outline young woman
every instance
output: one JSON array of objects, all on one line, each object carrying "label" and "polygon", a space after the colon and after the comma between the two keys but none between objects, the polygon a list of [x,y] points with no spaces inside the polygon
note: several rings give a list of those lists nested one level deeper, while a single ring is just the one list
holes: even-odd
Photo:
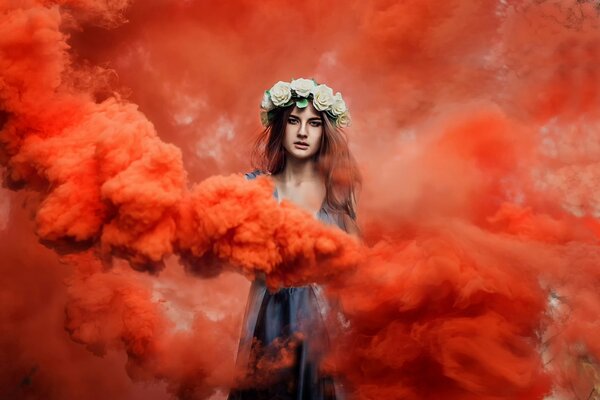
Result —
[{"label": "young woman", "polygon": [[[265,129],[255,145],[253,163],[258,169],[246,175],[247,179],[253,179],[262,174],[268,174],[275,184],[274,196],[279,202],[285,198],[295,203],[324,223],[336,226],[352,235],[360,236],[356,218],[356,196],[361,180],[356,163],[349,151],[346,138],[341,128],[349,125],[349,114],[342,96],[323,84],[307,79],[297,79],[290,82],[278,82],[264,94],[261,116]],[[324,321],[330,307],[319,285],[283,288],[274,293],[267,291],[263,280],[257,279],[252,283],[245,315],[237,362],[238,368],[245,375],[238,389],[231,391],[229,400],[258,399],[341,399],[341,391],[333,379],[320,371],[320,362],[327,347],[327,334]]]}]

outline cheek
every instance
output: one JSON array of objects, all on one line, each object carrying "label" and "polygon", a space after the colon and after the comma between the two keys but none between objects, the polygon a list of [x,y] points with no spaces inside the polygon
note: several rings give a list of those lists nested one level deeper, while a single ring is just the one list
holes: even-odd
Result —
[{"label": "cheek", "polygon": [[319,152],[323,133],[322,128],[315,128],[313,129],[315,130],[310,132],[312,148],[311,155],[315,154]]},{"label": "cheek", "polygon": [[311,132],[311,136],[313,139],[313,143],[317,144],[321,142],[322,137],[323,133],[323,128],[321,127],[314,127]]},{"label": "cheek", "polygon": [[292,126],[288,124],[289,125],[286,125],[284,137],[284,142],[289,142],[294,140],[295,134]]}]

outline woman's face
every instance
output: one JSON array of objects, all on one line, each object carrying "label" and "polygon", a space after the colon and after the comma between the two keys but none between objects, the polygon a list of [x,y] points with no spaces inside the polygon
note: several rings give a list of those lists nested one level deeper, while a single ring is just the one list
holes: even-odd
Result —
[{"label": "woman's face", "polygon": [[300,160],[309,158],[313,156],[319,151],[321,140],[323,133],[323,122],[321,116],[310,102],[307,107],[303,108],[294,107],[286,122],[285,135],[283,143],[284,148],[290,156]]}]

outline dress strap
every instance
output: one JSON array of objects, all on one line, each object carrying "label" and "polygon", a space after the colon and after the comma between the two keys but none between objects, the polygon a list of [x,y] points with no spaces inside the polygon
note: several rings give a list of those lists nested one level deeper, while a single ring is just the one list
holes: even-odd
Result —
[{"label": "dress strap", "polygon": [[261,170],[257,169],[256,170],[244,174],[247,180],[252,180],[256,178],[258,176],[264,174]]}]

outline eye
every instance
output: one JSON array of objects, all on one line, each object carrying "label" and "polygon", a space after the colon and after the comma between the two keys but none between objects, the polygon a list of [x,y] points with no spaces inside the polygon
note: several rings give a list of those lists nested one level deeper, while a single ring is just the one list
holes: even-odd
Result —
[{"label": "eye", "polygon": [[294,118],[288,118],[288,123],[291,124],[297,124],[298,120]]},{"label": "eye", "polygon": [[314,121],[310,121],[310,125],[314,127],[320,127],[322,124],[322,122],[317,120],[312,120]]}]

